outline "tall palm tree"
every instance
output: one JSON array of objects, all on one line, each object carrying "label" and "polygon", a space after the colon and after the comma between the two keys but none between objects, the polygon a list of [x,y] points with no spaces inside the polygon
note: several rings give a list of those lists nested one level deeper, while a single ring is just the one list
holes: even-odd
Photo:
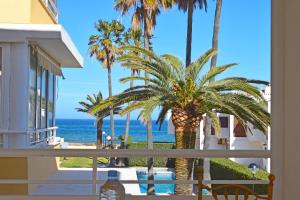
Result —
[{"label": "tall palm tree", "polygon": [[160,9],[162,8],[164,9],[171,6],[173,0],[129,0],[131,1],[125,0],[115,0],[115,9],[121,12],[122,16],[128,13],[132,9],[134,13],[133,13],[131,21],[132,21],[132,28],[135,30],[139,30],[143,27],[144,41],[144,45],[145,49],[149,49],[150,47],[150,39],[153,33],[154,28],[156,24],[156,18],[160,13]]},{"label": "tall palm tree", "polygon": [[[110,114],[110,109],[108,108],[109,109],[105,109],[100,112],[97,112],[92,115],[97,118],[96,119],[97,135],[97,140],[96,145],[97,149],[101,149],[103,141],[102,140],[102,136],[103,128],[102,130],[103,122],[103,118],[104,118]],[[86,102],[82,101],[81,101],[78,103],[82,106],[80,108],[76,108],[77,111],[80,112],[88,113],[89,109],[90,109],[94,106],[97,105],[103,101],[103,97],[101,92],[100,91],[97,95],[95,94],[91,95],[87,95]],[[114,113],[117,114],[120,110],[120,108],[116,107],[118,108],[114,108]]]},{"label": "tall palm tree", "polygon": [[187,25],[187,29],[186,48],[186,66],[189,66],[191,62],[192,41],[193,17],[193,13],[196,8],[197,4],[198,5],[200,9],[205,9],[206,12],[207,8],[207,0],[174,0],[175,3],[179,5],[178,6],[179,10],[183,10],[184,12],[188,12]]},{"label": "tall palm tree", "polygon": [[[131,28],[129,29],[128,29],[124,35],[124,41],[126,45],[133,45],[139,47],[143,46],[142,45],[141,39],[142,35],[141,29],[135,30]],[[126,118],[126,124],[124,140],[124,148],[126,149],[128,145],[129,130],[130,122],[130,113],[127,113]],[[139,73],[139,70],[137,70],[131,69],[131,76],[133,76],[137,73]],[[134,80],[130,81],[130,88],[132,88],[134,83],[133,84]],[[138,54],[138,52],[130,52],[128,53]]]},{"label": "tall palm tree", "polygon": [[[212,48],[216,50],[218,50],[219,38],[220,23],[222,6],[222,0],[217,0],[216,4],[214,22],[213,33],[212,44]],[[205,132],[204,130],[205,136],[204,145],[206,148],[207,144],[207,136],[210,135],[211,135],[211,119],[208,117],[207,116],[205,123]],[[219,54],[215,54],[211,59],[210,69],[216,66],[217,64],[217,55]],[[213,78],[209,81],[213,82],[214,80],[214,78]]]},{"label": "tall palm tree", "polygon": [[[261,130],[266,130],[270,123],[270,115],[265,109],[266,103],[258,88],[249,83],[264,83],[261,81],[252,81],[239,77],[221,79],[211,83],[210,79],[219,75],[236,64],[223,65],[209,70],[201,77],[203,67],[211,58],[216,52],[213,50],[209,50],[187,68],[177,57],[170,55],[159,56],[152,52],[141,48],[133,47],[125,47],[127,49],[139,52],[143,55],[138,56],[130,55],[124,55],[119,58],[120,62],[128,67],[149,72],[149,85],[138,85],[132,88],[128,88],[121,93],[107,99],[89,111],[93,113],[103,110],[110,106],[120,106],[131,103],[120,111],[121,115],[125,114],[134,110],[141,110],[140,116],[141,120],[145,121],[149,120],[149,117],[156,107],[161,107],[157,122],[162,124],[168,111],[172,110],[172,121],[175,127],[176,149],[193,149],[195,145],[196,126],[198,127],[205,113],[212,119],[212,124],[218,134],[220,131],[220,126],[217,113],[226,113],[231,114],[238,118],[244,126],[248,121]],[[189,180],[193,178],[193,167],[194,159],[186,158],[177,158],[175,162],[175,169],[176,179],[181,180]],[[190,195],[192,192],[192,186],[186,185],[176,185],[175,190],[176,194],[182,195]],[[137,81],[145,80],[146,78],[138,76],[122,78],[121,82],[125,83],[132,80]],[[149,58],[145,60],[145,55]],[[137,63],[132,63],[133,59]]]},{"label": "tall palm tree", "polygon": [[[112,86],[111,73],[111,69],[118,55],[119,55],[123,52],[119,50],[119,47],[122,43],[122,35],[125,29],[125,27],[119,22],[115,20],[111,21],[111,22],[99,20],[95,25],[95,29],[97,30],[97,34],[90,36],[88,46],[89,44],[89,51],[91,57],[95,56],[102,64],[102,66],[108,70],[108,77],[109,97],[113,96],[112,95]],[[112,140],[112,148],[114,148],[114,139],[115,137],[114,126],[113,107],[111,107],[110,112],[110,133]]]},{"label": "tall palm tree", "polygon": [[[125,0],[115,0],[115,9],[121,12],[122,15],[124,15],[133,9],[132,22],[132,28],[135,30],[139,30],[143,28],[144,45],[145,49],[150,50],[150,38],[152,37],[154,28],[156,24],[156,18],[160,12],[160,8],[165,8],[171,5],[169,0],[129,0],[131,1]],[[151,116],[148,122],[146,122],[147,126],[147,149],[153,149],[152,121]],[[148,158],[148,180],[154,180],[153,169],[153,158]],[[155,193],[153,184],[148,184],[147,193],[148,195],[152,195]],[[145,85],[149,84],[147,80],[148,74],[146,71],[145,75],[146,79],[145,80]]]}]

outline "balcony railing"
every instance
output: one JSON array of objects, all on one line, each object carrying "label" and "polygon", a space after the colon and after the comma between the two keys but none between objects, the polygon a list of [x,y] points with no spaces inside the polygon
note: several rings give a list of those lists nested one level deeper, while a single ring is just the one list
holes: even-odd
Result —
[{"label": "balcony railing", "polygon": [[[97,184],[103,184],[106,180],[99,180],[97,176],[97,157],[122,157],[126,158],[139,157],[156,157],[179,158],[228,158],[232,157],[237,158],[271,158],[271,150],[226,150],[228,151],[220,150],[178,150],[174,149],[162,150],[121,150],[114,150],[80,149],[4,149],[0,151],[0,157],[28,157],[26,158],[35,157],[93,157],[92,179],[80,180],[71,179],[73,180],[48,180],[8,179],[0,179],[0,184],[43,184],[47,185],[56,184],[87,184],[92,185],[92,194],[88,195],[58,195],[60,194],[42,195],[14,196],[11,195],[7,196],[0,195],[0,199],[11,200],[66,200],[94,200],[98,199],[97,192]],[[197,184],[197,180],[190,181],[188,180],[156,180],[152,181],[132,180],[120,180],[124,184]],[[178,196],[174,195],[164,196],[148,196],[144,195],[140,196],[131,195],[127,195],[125,199],[132,200],[139,199],[152,200],[157,199],[161,200],[168,199],[180,200],[187,199],[196,200],[197,196]],[[268,181],[262,180],[204,180],[203,183],[206,184],[268,184]],[[210,195],[203,198],[206,199],[211,199]]]},{"label": "balcony railing", "polygon": [[52,0],[42,0],[42,2],[43,2],[45,6],[48,10],[51,15],[56,21],[57,23],[58,21],[58,12],[56,3]]}]

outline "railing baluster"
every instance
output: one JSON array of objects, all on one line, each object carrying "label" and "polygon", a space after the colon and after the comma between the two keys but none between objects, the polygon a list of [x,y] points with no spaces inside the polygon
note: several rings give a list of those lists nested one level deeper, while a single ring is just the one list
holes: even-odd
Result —
[{"label": "railing baluster", "polygon": [[94,156],[93,158],[93,162],[92,167],[93,167],[92,176],[92,194],[95,195],[97,194],[97,157]]}]

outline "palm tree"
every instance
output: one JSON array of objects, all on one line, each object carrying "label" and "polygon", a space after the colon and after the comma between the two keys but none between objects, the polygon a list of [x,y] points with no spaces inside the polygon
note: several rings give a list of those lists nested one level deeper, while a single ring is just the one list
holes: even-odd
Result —
[{"label": "palm tree", "polygon": [[[213,49],[218,50],[219,37],[220,23],[221,14],[222,6],[222,0],[217,0],[216,5],[214,23],[213,32],[212,47]],[[211,119],[208,117],[207,116],[205,123],[205,129],[204,133],[205,133],[205,140],[204,145],[206,148],[207,144],[206,143],[207,139],[206,137],[209,135],[211,135]],[[217,65],[217,54],[215,54],[211,59],[211,63],[210,68],[212,68]],[[209,81],[213,82],[214,80],[214,78],[213,78]]]},{"label": "palm tree", "polygon": [[[123,64],[133,69],[137,69],[149,72],[148,85],[138,85],[132,88],[128,88],[121,93],[105,100],[90,110],[93,113],[103,110],[110,106],[121,106],[130,103],[130,105],[123,107],[119,114],[123,115],[137,109],[141,111],[140,116],[141,120],[145,121],[149,120],[149,117],[156,107],[161,107],[157,122],[162,124],[168,111],[172,110],[172,121],[175,127],[176,149],[194,149],[195,143],[196,127],[198,127],[205,113],[212,119],[212,123],[217,133],[220,133],[220,123],[216,113],[226,113],[231,114],[238,118],[244,126],[248,121],[261,130],[266,130],[270,123],[270,116],[264,107],[266,103],[258,88],[249,83],[264,83],[261,81],[252,81],[239,77],[221,79],[211,83],[210,79],[219,75],[236,64],[223,65],[209,70],[201,77],[203,67],[211,58],[216,52],[213,50],[209,50],[187,68],[177,57],[170,55],[159,56],[152,52],[145,49],[134,47],[126,47],[126,49],[142,53],[140,56],[128,55],[120,56],[119,61]],[[194,159],[186,158],[177,158],[175,162],[175,169],[176,179],[181,180],[189,180],[193,178],[193,167]],[[190,195],[192,192],[192,186],[188,185],[176,185],[175,190],[176,194],[183,195]],[[145,80],[146,78],[138,76],[122,78],[121,82],[125,83],[132,80],[137,81]],[[145,55],[149,58],[145,60]],[[134,59],[135,63],[131,63]]]},{"label": "palm tree", "polygon": [[179,10],[183,10],[184,12],[188,11],[187,28],[186,49],[186,66],[189,66],[191,62],[191,58],[192,42],[192,32],[193,24],[192,26],[193,20],[193,13],[196,8],[197,4],[201,10],[202,9],[205,8],[205,12],[207,9],[207,0],[174,0],[175,3],[179,5],[178,6]]},{"label": "palm tree", "polygon": [[164,9],[171,6],[173,0],[130,0],[132,1],[124,0],[115,0],[115,9],[121,12],[122,15],[125,15],[127,13],[132,9],[134,10],[131,21],[132,21],[132,27],[135,31],[140,30],[143,26],[144,41],[144,45],[145,49],[149,49],[150,47],[150,39],[152,36],[154,28],[156,24],[156,18],[160,13],[160,8]]},{"label": "palm tree", "polygon": [[[96,117],[97,135],[97,140],[96,145],[97,149],[103,148],[102,147],[102,143],[103,143],[102,139],[102,135],[103,129],[102,131],[103,122],[103,118],[104,118],[110,114],[110,109],[108,108],[109,109],[105,109],[100,112],[97,112],[92,115],[95,117]],[[77,111],[80,112],[88,113],[89,109],[90,109],[94,106],[97,105],[103,101],[103,97],[101,92],[100,91],[97,95],[95,94],[91,95],[87,95],[86,102],[82,101],[81,101],[78,103],[82,106],[80,108],[76,108]],[[116,107],[118,108],[114,108],[114,113],[117,114],[120,110],[120,108]]]},{"label": "palm tree", "polygon": [[[143,46],[142,45],[141,41],[142,33],[140,29],[136,30],[135,30],[131,28],[127,30],[127,31],[124,35],[124,40],[126,45],[133,45],[139,47]],[[127,113],[126,118],[126,126],[124,140],[124,148],[126,149],[128,145],[129,130],[130,122],[130,113]],[[137,70],[131,69],[131,76],[133,76],[137,73],[139,73],[139,70]],[[135,81],[130,81],[130,88],[134,87],[133,86],[133,82]],[[136,52],[128,52],[130,53],[139,54]]]},{"label": "palm tree", "polygon": [[[130,11],[132,8],[134,11],[132,18],[132,26],[133,30],[139,30],[143,27],[144,46],[146,50],[150,50],[150,39],[152,36],[154,28],[156,24],[156,18],[160,11],[160,7],[165,8],[171,5],[169,0],[130,0],[132,1],[124,0],[115,0],[115,9],[121,12],[122,15],[124,15]],[[153,149],[152,121],[151,116],[148,122],[146,122],[147,126],[147,149]],[[154,180],[153,169],[153,158],[148,158],[148,180]],[[148,195],[152,195],[155,193],[153,184],[148,184],[147,193]],[[146,79],[145,84],[149,84],[147,80],[148,74],[146,71],[145,75]]]},{"label": "palm tree", "polygon": [[[112,86],[111,73],[111,69],[118,55],[119,55],[123,52],[119,50],[119,47],[122,43],[122,35],[125,29],[125,28],[122,24],[115,20],[111,22],[103,21],[99,20],[95,25],[95,29],[96,29],[98,33],[94,35],[90,36],[88,46],[89,44],[89,51],[91,57],[95,56],[102,64],[102,66],[108,70],[108,77],[109,97],[112,97]],[[110,112],[110,132],[112,140],[112,148],[114,148],[114,141],[115,135],[114,130],[114,126],[113,107],[111,107]]]}]

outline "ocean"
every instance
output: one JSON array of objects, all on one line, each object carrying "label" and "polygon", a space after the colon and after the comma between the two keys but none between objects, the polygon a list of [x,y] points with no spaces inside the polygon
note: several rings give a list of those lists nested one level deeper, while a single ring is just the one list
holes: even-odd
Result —
[{"label": "ocean", "polygon": [[[91,119],[56,119],[56,125],[59,127],[57,131],[57,136],[64,138],[66,142],[75,143],[85,143],[90,144],[96,142],[96,131],[95,120]],[[147,142],[146,127],[140,121],[136,120],[131,120],[130,123],[129,135],[132,137],[132,141],[137,142]],[[173,134],[168,134],[167,129],[168,125],[166,120],[159,131],[159,125],[154,122],[153,120],[152,124],[153,130],[153,142],[174,142],[175,138]],[[125,131],[125,127],[126,121],[124,120],[115,120],[115,134],[116,138],[121,135],[124,135]],[[104,120],[103,129],[106,134],[106,136],[110,134],[110,129],[109,120]]]}]

